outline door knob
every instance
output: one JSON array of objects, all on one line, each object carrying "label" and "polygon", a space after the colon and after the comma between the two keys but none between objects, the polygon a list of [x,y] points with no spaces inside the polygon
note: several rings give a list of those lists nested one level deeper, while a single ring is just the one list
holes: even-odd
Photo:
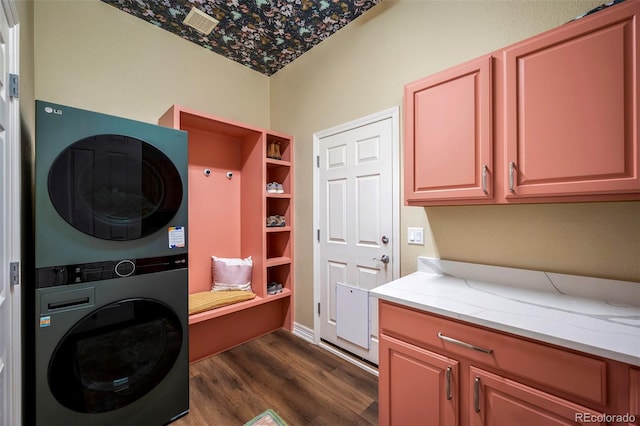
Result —
[{"label": "door knob", "polygon": [[384,263],[384,264],[388,264],[390,260],[389,256],[385,254],[378,258],[373,258],[373,260],[378,260]]}]

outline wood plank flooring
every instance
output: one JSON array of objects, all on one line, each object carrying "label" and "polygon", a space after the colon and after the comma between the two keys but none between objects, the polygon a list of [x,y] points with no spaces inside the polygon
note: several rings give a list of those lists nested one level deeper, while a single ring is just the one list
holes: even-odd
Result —
[{"label": "wood plank flooring", "polygon": [[284,330],[279,330],[190,366],[190,413],[176,421],[170,426],[230,426],[241,425],[267,409],[274,409],[289,426],[356,425],[378,425],[378,377]]}]

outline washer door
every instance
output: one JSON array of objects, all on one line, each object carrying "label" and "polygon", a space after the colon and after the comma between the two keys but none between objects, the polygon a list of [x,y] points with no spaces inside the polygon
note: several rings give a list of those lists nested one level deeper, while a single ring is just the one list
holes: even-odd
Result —
[{"label": "washer door", "polygon": [[170,159],[154,146],[137,138],[112,134],[104,134],[83,139],[72,144],[57,157],[49,170],[48,181],[49,196],[56,210],[65,221],[84,233],[98,238],[110,240],[130,240],[142,238],[164,227],[173,217],[179,208],[182,200],[182,182],[178,171]]},{"label": "washer door", "polygon": [[114,410],[136,401],[152,390],[169,373],[178,357],[183,341],[183,331],[176,313],[163,303],[148,299],[132,299],[113,303],[98,309],[82,319],[65,335],[54,351],[48,370],[48,382],[52,393],[59,403],[72,410],[83,413],[100,413]]}]

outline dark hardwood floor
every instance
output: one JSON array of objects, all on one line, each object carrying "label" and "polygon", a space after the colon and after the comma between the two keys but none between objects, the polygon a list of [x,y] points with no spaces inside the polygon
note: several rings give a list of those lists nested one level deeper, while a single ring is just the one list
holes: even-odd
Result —
[{"label": "dark hardwood floor", "polygon": [[289,426],[324,425],[378,425],[378,377],[284,330],[279,330],[190,366],[190,413],[176,421],[170,426],[228,426],[241,425],[267,409],[274,409]]}]

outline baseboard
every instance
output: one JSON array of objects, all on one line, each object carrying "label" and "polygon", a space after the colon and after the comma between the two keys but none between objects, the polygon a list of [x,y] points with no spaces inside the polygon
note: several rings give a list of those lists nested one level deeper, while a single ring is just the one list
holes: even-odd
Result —
[{"label": "baseboard", "polygon": [[315,344],[314,333],[313,329],[311,329],[301,324],[294,322],[294,325],[292,333],[297,336],[311,343]]}]

